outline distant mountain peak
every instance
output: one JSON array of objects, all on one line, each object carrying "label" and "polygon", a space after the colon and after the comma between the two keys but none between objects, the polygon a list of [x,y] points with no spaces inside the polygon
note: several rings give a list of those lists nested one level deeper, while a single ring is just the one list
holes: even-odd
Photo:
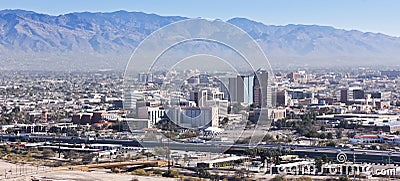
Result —
[{"label": "distant mountain peak", "polygon": [[23,15],[46,15],[46,14],[34,12],[35,11],[31,11],[19,9],[6,9],[4,10],[0,10],[0,14],[8,14]]},{"label": "distant mountain peak", "polygon": [[226,21],[229,23],[234,24],[238,24],[242,23],[242,24],[244,23],[249,24],[253,24],[266,26],[268,26],[260,22],[252,20],[245,18],[239,17],[235,17],[233,18],[232,18]]},{"label": "distant mountain peak", "polygon": [[[17,69],[29,65],[28,69],[53,68],[59,66],[74,66],[91,68],[95,67],[108,68],[116,66],[123,69],[131,53],[140,42],[151,33],[168,24],[189,18],[185,17],[175,16],[162,16],[155,14],[149,14],[141,12],[130,12],[123,10],[105,13],[99,12],[77,12],[54,16],[22,10],[0,10],[0,65],[13,69]],[[245,18],[236,17],[226,21],[242,29],[257,41],[270,59],[272,65],[330,65],[334,64],[347,65],[374,64],[387,64],[400,62],[398,54],[400,50],[400,38],[388,36],[380,33],[366,33],[355,30],[346,31],[328,26],[310,25],[297,25],[293,24],[282,26],[268,25]]]}]

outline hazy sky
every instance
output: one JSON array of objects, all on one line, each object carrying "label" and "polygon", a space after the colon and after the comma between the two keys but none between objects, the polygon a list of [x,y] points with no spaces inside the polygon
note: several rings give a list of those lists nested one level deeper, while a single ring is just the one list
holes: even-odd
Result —
[{"label": "hazy sky", "polygon": [[140,1],[136,0],[0,0],[0,9],[20,9],[29,10],[54,15],[85,11],[94,12],[109,12],[118,10],[137,11],[148,13],[155,13],[161,15],[175,15],[189,17],[199,17],[226,20],[235,17],[244,17],[267,24],[274,25],[299,24],[309,24],[326,25],[349,30],[354,29],[371,32],[381,32],[389,35],[400,36],[400,0],[255,0],[257,1],[246,0],[144,0]]}]

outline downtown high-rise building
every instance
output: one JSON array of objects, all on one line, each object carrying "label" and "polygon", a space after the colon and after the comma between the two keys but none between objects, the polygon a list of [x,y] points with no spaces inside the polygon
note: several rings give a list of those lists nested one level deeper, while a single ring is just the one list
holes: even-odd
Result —
[{"label": "downtown high-rise building", "polygon": [[271,82],[268,71],[260,69],[255,72],[253,87],[253,103],[255,107],[270,107],[274,106],[273,91],[273,90],[270,80]]},{"label": "downtown high-rise building", "polygon": [[251,75],[238,75],[235,77],[229,78],[229,83],[228,87],[229,93],[229,100],[233,102],[237,102],[251,104],[253,103],[253,84],[254,74],[249,74]]}]

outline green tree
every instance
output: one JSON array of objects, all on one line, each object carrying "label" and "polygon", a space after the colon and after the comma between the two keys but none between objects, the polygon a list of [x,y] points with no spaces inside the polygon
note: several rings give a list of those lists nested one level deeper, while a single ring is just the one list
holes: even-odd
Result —
[{"label": "green tree", "polygon": [[137,169],[131,172],[131,173],[135,175],[145,176],[150,175],[143,169]]},{"label": "green tree", "polygon": [[350,179],[346,176],[340,176],[339,179],[339,181],[350,181]]},{"label": "green tree", "polygon": [[319,136],[320,139],[325,139],[326,137],[325,133],[321,133]]},{"label": "green tree", "polygon": [[313,180],[309,177],[302,177],[298,179],[295,180],[298,181],[311,181]]},{"label": "green tree", "polygon": [[144,152],[143,155],[146,156],[146,157],[148,161],[150,156],[151,157],[156,156],[151,152]]},{"label": "green tree", "polygon": [[380,150],[387,150],[389,147],[388,143],[384,143],[380,145]]},{"label": "green tree", "polygon": [[110,130],[111,129],[117,132],[121,131],[123,127],[123,123],[120,121],[114,123],[110,126]]},{"label": "green tree", "polygon": [[275,176],[272,180],[275,181],[286,181],[287,179],[280,175]]},{"label": "green tree", "polygon": [[64,152],[63,156],[64,154],[64,159],[69,159],[70,161],[75,159],[79,158],[79,154],[75,151],[67,151],[69,152]]},{"label": "green tree", "polygon": [[329,162],[329,159],[327,155],[325,153],[322,157],[322,161],[325,163]]},{"label": "green tree", "polygon": [[240,178],[241,179],[245,178],[245,169],[243,168],[239,170],[236,170],[235,173],[236,177]]},{"label": "green tree", "polygon": [[348,135],[349,138],[353,138],[357,135],[356,134],[355,132],[352,132],[348,133]]},{"label": "green tree", "polygon": [[162,175],[163,172],[159,169],[155,169],[151,172],[153,172],[153,174],[158,175]]},{"label": "green tree", "polygon": [[275,143],[276,141],[276,139],[270,134],[266,134],[263,139],[263,142],[270,143]]},{"label": "green tree", "polygon": [[331,140],[329,140],[326,144],[326,146],[335,147],[337,144],[335,141]]},{"label": "green tree", "polygon": [[5,145],[4,148],[4,150],[6,154],[11,153],[12,149],[11,148],[9,145]]},{"label": "green tree", "polygon": [[163,177],[167,177],[178,178],[179,176],[179,175],[178,171],[172,170],[168,170],[162,174]]},{"label": "green tree", "polygon": [[239,113],[241,110],[244,110],[244,108],[240,103],[236,103],[232,105],[232,108],[233,109],[229,110],[235,114]]},{"label": "green tree", "polygon": [[219,122],[219,126],[222,127],[223,127],[228,123],[229,119],[230,118],[225,117]]},{"label": "green tree", "polygon": [[315,165],[317,169],[318,172],[320,172],[322,168],[323,162],[323,161],[320,157],[316,157],[315,160]]},{"label": "green tree", "polygon": [[124,160],[124,159],[121,155],[117,155],[115,159],[116,162],[123,162]]},{"label": "green tree", "polygon": [[337,139],[341,139],[343,135],[342,131],[341,130],[337,130],[336,133],[336,137]]},{"label": "green tree", "polygon": [[330,132],[329,132],[326,134],[326,138],[329,139],[333,139],[333,134]]},{"label": "green tree", "polygon": [[210,178],[211,175],[207,170],[203,169],[198,169],[197,171],[197,175],[201,178]]},{"label": "green tree", "polygon": [[82,156],[82,163],[85,164],[89,164],[93,161],[94,155],[89,153],[85,154]]},{"label": "green tree", "polygon": [[43,157],[54,157],[55,155],[55,153],[50,149],[44,149],[42,153]]}]

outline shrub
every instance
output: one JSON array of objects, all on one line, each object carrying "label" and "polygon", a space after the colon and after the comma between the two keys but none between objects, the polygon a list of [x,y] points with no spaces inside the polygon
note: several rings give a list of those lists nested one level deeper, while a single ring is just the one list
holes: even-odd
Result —
[{"label": "shrub", "polygon": [[288,180],[286,179],[282,176],[278,175],[276,176],[271,180],[276,181],[284,181]]},{"label": "shrub", "polygon": [[153,174],[160,175],[164,174],[163,173],[160,169],[154,169],[153,172]]},{"label": "shrub", "polygon": [[82,158],[83,165],[84,164],[89,164],[93,161],[94,155],[90,154],[85,154]]},{"label": "shrub", "polygon": [[137,169],[133,171],[132,170],[132,174],[136,175],[145,176],[150,175],[143,169]]},{"label": "shrub", "polygon": [[178,172],[173,170],[169,170],[162,174],[163,177],[167,177],[178,178],[179,176]]},{"label": "shrub", "polygon": [[55,155],[55,153],[50,149],[44,149],[42,153],[43,157],[54,157]]},{"label": "shrub", "polygon": [[111,168],[111,171],[114,173],[120,173],[120,169],[116,167],[112,167],[114,168]]},{"label": "shrub", "polygon": [[350,181],[350,179],[346,176],[341,176],[340,178],[339,176],[339,181]]}]

